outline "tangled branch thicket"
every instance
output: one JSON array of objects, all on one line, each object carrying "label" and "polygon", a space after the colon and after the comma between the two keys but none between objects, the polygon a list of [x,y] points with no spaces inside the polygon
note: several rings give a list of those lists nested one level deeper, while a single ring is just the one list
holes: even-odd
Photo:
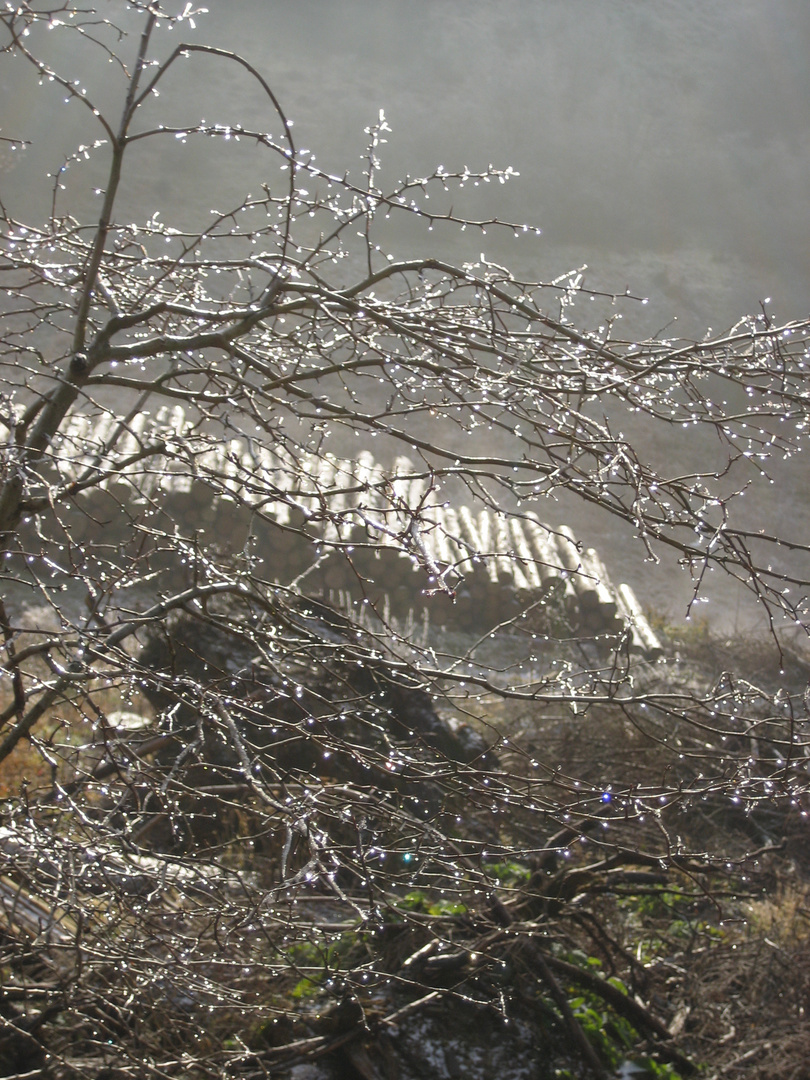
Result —
[{"label": "tangled branch thicket", "polygon": [[[281,1077],[305,1062],[367,1078],[429,1075],[426,1047],[439,1047],[449,1076],[486,1057],[489,1076],[605,1076],[632,1062],[652,1076],[684,1075],[725,1041],[724,1076],[770,1065],[766,1039],[734,1056],[730,1023],[677,974],[747,944],[739,919],[764,926],[776,862],[799,850],[808,788],[806,662],[778,644],[781,619],[807,630],[805,546],[788,534],[751,532],[735,523],[735,494],[807,441],[809,321],[775,327],[763,312],[702,343],[620,340],[614,297],[596,296],[607,312],[601,324],[578,330],[576,300],[589,294],[576,274],[548,284],[522,280],[484,258],[457,266],[439,257],[398,259],[389,249],[391,221],[526,234],[523,224],[467,220],[452,205],[460,187],[507,180],[511,171],[448,171],[379,186],[384,117],[371,129],[363,180],[331,175],[294,144],[291,127],[263,73],[224,49],[184,42],[168,52],[155,41],[194,17],[144,2],[100,6],[3,4],[3,62],[30,63],[42,82],[84,109],[97,134],[56,175],[48,220],[20,220],[10,199],[2,202],[2,482],[4,697],[1,705],[0,1074],[63,1077]],[[583,637],[539,556],[461,542],[442,510],[448,502],[538,525],[543,498],[564,491],[635,527],[640,552],[686,562],[700,590],[706,569],[737,577],[759,598],[776,663],[772,671],[710,662],[705,644],[685,642],[657,664],[636,655],[629,626]],[[193,227],[168,209],[136,223],[121,208],[123,183],[146,146],[163,140],[255,145],[263,182]],[[161,123],[162,91],[186,64],[225,65],[266,103],[269,129]],[[450,613],[473,578],[506,557],[534,567],[535,592],[511,594],[507,617],[443,631],[397,604],[385,573],[371,575],[374,556],[409,567],[414,607]],[[618,430],[641,415],[657,426],[713,432],[716,458],[699,473],[671,476]],[[69,71],[73,45],[96,48],[118,66],[122,101],[97,100]],[[82,159],[105,169],[96,221],[70,213]],[[794,1032],[780,1075],[807,1056]],[[802,887],[792,878],[791,912],[801,922]],[[329,568],[340,567],[341,592],[329,594]],[[800,1015],[806,986],[788,1004]]]}]

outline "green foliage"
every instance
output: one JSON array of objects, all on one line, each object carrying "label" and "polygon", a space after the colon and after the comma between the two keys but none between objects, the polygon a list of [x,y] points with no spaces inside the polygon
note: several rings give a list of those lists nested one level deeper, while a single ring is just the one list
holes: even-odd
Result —
[{"label": "green foliage", "polygon": [[300,1001],[313,998],[317,995],[321,987],[320,981],[314,981],[308,977],[303,977],[296,985],[291,992],[290,996],[296,1001]]},{"label": "green foliage", "polygon": [[458,915],[465,914],[468,910],[466,904],[455,900],[439,898],[432,898],[422,890],[416,889],[408,892],[401,901],[400,905],[404,910],[439,916]]},{"label": "green foliage", "polygon": [[[632,1051],[641,1041],[642,1035],[625,1017],[621,1016],[597,994],[577,986],[570,986],[566,989],[569,995],[568,1003],[573,1015],[606,1067],[612,1070],[618,1070],[626,1064],[647,1072],[637,1074],[640,1080],[645,1080],[645,1076],[663,1080],[680,1080],[680,1076],[671,1065],[658,1062],[648,1056],[638,1055]],[[566,954],[567,961],[590,971],[601,968],[603,963],[596,957],[589,956],[579,949]],[[626,996],[630,997],[630,991],[620,978],[613,976],[605,981]],[[565,1070],[559,1070],[554,1076],[562,1078],[574,1075]]]},{"label": "green foliage", "polygon": [[618,901],[618,905],[629,925],[637,929],[639,939],[638,948],[640,957],[649,961],[672,942],[690,942],[698,938],[718,942],[725,940],[726,934],[722,928],[695,914],[695,896],[680,887],[668,886],[659,890],[637,895],[623,896]]},{"label": "green foliage", "polygon": [[497,886],[506,888],[524,884],[528,881],[532,870],[522,864],[514,861],[503,861],[484,864],[486,873],[492,878]]},{"label": "green foliage", "polygon": [[322,943],[308,942],[297,942],[289,951],[289,959],[292,968],[300,973],[301,977],[290,993],[292,998],[298,1001],[310,999],[316,996],[327,981],[337,973],[353,970],[368,960],[368,934],[347,930],[331,940]]}]

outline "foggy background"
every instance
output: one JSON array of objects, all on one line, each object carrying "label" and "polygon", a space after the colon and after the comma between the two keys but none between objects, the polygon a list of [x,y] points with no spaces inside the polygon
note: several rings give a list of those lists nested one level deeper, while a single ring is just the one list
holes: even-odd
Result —
[{"label": "foggy background", "polygon": [[[361,173],[366,128],[383,108],[392,131],[383,153],[382,187],[405,175],[429,174],[439,162],[447,167],[513,166],[521,176],[507,184],[467,188],[455,201],[459,212],[529,223],[543,229],[540,239],[517,241],[491,230],[485,239],[448,229],[428,235],[413,227],[397,238],[396,251],[431,250],[456,260],[485,254],[526,276],[549,279],[587,263],[586,286],[650,297],[646,307],[627,308],[621,336],[655,333],[702,337],[709,327],[719,334],[765,299],[777,321],[807,316],[810,275],[810,5],[800,0],[437,0],[208,0],[209,13],[181,32],[189,39],[239,51],[265,75],[294,125],[296,144],[314,150],[321,168]],[[3,135],[32,140],[24,151],[0,150],[2,201],[21,218],[48,215],[51,183],[46,178],[78,144],[100,136],[87,109],[37,81],[29,67],[2,56],[0,63],[0,124]],[[208,139],[183,146],[153,141],[134,148],[118,214],[194,217],[260,187],[264,159],[252,149],[218,151]],[[177,67],[154,106],[154,119],[167,123],[239,123],[278,133],[279,123],[246,75],[239,78],[231,65],[200,57]],[[615,578],[631,582],[642,600],[682,617],[690,578],[672,565],[646,566],[624,527],[583,508],[550,506],[545,520],[569,522],[586,543],[600,550]],[[779,483],[745,498],[749,525],[790,517],[785,532],[805,541],[810,525],[808,470],[793,465],[779,468]],[[77,70],[115,118],[124,90],[120,74],[93,51],[64,58],[54,34],[53,64]],[[65,205],[77,214],[97,208],[93,162],[66,173]],[[715,617],[730,624],[743,616],[737,593],[718,582],[708,586]],[[670,431],[665,446],[650,446],[650,455],[688,463],[696,450]],[[177,30],[159,46],[167,52],[180,39]],[[137,42],[131,37],[123,46],[132,56]]]}]

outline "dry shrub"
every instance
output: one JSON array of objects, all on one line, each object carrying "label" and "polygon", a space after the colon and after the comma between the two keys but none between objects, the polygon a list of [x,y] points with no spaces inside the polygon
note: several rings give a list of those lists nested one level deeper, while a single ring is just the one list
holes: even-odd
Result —
[{"label": "dry shrub", "polygon": [[23,791],[27,789],[44,787],[50,779],[50,767],[37,748],[29,743],[21,743],[9,757],[0,765],[0,800],[16,797]]},{"label": "dry shrub", "polygon": [[805,1080],[810,1053],[810,1031],[807,1026],[807,1014],[810,1007],[810,948],[806,939],[796,944],[778,944],[769,937],[756,934],[749,939],[724,943],[704,951],[689,967],[686,983],[691,1015],[686,1028],[697,1057],[708,1063],[707,1077],[753,1080]]}]

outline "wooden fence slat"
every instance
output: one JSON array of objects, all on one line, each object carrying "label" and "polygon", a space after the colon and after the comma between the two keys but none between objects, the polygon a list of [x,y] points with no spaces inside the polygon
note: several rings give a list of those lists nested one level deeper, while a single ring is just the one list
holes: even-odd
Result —
[{"label": "wooden fence slat", "polygon": [[[416,592],[427,573],[441,574],[451,588],[464,577],[463,595],[478,613],[511,610],[508,595],[558,590],[570,615],[582,628],[613,631],[619,618],[632,628],[636,646],[651,656],[661,655],[662,647],[628,586],[614,587],[597,551],[582,547],[568,526],[551,529],[542,525],[533,512],[513,518],[493,510],[424,502],[430,479],[403,454],[387,473],[366,449],[352,461],[311,453],[298,458],[282,447],[272,449],[240,436],[218,443],[208,434],[185,435],[189,424],[182,406],[162,406],[155,415],[140,413],[117,439],[116,454],[136,454],[153,432],[186,437],[183,457],[151,460],[143,471],[138,464],[104,485],[121,505],[159,499],[169,512],[190,513],[227,542],[234,502],[259,506],[279,578],[302,571],[314,555],[300,529],[330,545],[357,544],[351,557],[358,572],[374,581],[375,587],[404,595]],[[121,421],[109,413],[73,416],[54,453],[61,482],[70,482],[82,474],[116,432]],[[350,591],[357,579],[344,554],[336,553],[325,565],[327,587]],[[424,523],[414,532],[414,512],[422,506]]]}]

